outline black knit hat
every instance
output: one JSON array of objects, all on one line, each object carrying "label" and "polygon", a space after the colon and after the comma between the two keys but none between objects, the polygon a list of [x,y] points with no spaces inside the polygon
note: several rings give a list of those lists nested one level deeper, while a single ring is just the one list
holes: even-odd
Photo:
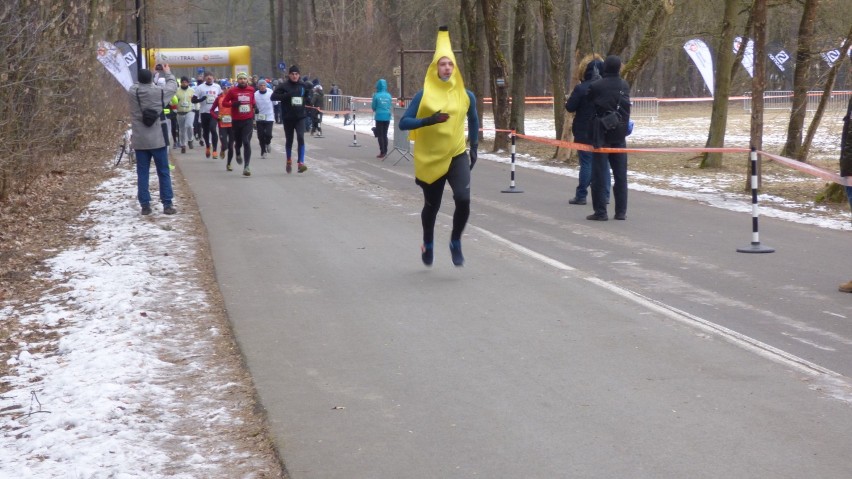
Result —
[{"label": "black knit hat", "polygon": [[292,65],[289,69],[289,73],[300,73],[299,67],[296,65]]},{"label": "black knit hat", "polygon": [[139,83],[144,84],[149,84],[152,82],[153,76],[150,70],[146,69],[141,69],[138,73],[138,77]]}]

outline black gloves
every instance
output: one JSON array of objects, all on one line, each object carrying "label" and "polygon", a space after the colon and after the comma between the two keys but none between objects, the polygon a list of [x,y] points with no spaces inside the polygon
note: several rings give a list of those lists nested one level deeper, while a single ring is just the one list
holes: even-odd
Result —
[{"label": "black gloves", "polygon": [[478,146],[476,145],[471,145],[470,148],[469,152],[470,164],[470,170],[472,170],[473,169],[478,158]]},{"label": "black gloves", "polygon": [[440,111],[439,111],[428,117],[422,119],[423,123],[423,126],[430,126],[438,123],[442,123],[448,121],[449,115]]}]

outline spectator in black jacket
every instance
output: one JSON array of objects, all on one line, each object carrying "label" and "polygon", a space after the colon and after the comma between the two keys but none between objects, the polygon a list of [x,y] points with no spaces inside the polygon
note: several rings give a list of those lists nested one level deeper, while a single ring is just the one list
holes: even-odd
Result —
[{"label": "spectator in black jacket", "polygon": [[[588,60],[580,79],[581,83],[577,84],[571,93],[565,105],[567,111],[574,114],[572,125],[572,131],[574,138],[574,142],[589,145],[593,145],[592,134],[592,121],[595,115],[594,105],[589,101],[589,87],[591,83],[601,78],[600,74],[603,70],[604,64],[599,55],[590,55],[584,60]],[[587,204],[588,187],[590,186],[593,153],[589,151],[578,150],[579,162],[579,179],[575,195],[569,202],[570,204],[583,205]],[[609,170],[606,170],[605,184],[606,188],[606,196],[608,201],[610,183]]]},{"label": "spectator in black jacket", "polygon": [[[847,182],[852,182],[852,98],[850,98],[847,109],[846,115],[843,119],[844,123],[841,139],[840,168],[840,175],[846,177]],[[851,280],[839,286],[839,291],[843,292],[852,293],[852,280]],[[852,207],[852,186],[846,186],[846,193],[851,209]],[[852,74],[852,67],[850,71]]]},{"label": "spectator in black jacket", "polygon": [[[589,85],[589,100],[595,107],[595,117],[592,123],[592,138],[595,148],[625,148],[630,112],[629,84],[620,77],[621,59],[616,55],[606,57],[602,78]],[[587,216],[587,220],[608,221],[606,193],[607,171],[611,167],[613,180],[612,193],[615,203],[614,220],[625,220],[627,207],[627,153],[593,153],[593,160],[591,185],[594,214]]]}]

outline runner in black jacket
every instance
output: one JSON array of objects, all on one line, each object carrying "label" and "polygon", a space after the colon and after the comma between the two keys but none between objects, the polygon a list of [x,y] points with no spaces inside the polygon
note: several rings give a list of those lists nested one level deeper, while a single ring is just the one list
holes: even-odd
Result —
[{"label": "runner in black jacket", "polygon": [[312,85],[307,85],[300,80],[300,72],[298,66],[292,65],[288,73],[288,80],[278,84],[272,95],[272,101],[280,101],[280,105],[286,140],[286,173],[292,173],[292,151],[294,131],[296,136],[298,151],[298,172],[301,173],[307,170],[304,160],[305,156],[304,136],[305,126],[305,119],[307,115],[305,106],[310,104],[310,97]]}]

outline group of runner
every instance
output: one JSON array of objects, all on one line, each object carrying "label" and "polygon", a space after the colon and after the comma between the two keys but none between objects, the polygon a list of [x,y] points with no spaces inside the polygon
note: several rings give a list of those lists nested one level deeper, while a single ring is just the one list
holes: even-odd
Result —
[{"label": "group of runner", "polygon": [[243,176],[251,176],[250,164],[252,154],[251,141],[255,128],[259,142],[261,158],[266,158],[269,152],[275,121],[283,124],[285,134],[286,172],[291,174],[293,167],[293,143],[296,142],[296,167],[299,174],[306,171],[304,133],[308,127],[313,133],[320,132],[322,92],[322,86],[302,80],[298,66],[290,66],[287,78],[280,81],[276,80],[274,90],[266,79],[250,78],[246,72],[239,72],[234,83],[227,79],[217,80],[212,73],[207,73],[195,83],[185,76],[181,78],[180,87],[170,103],[170,112],[176,119],[173,129],[175,148],[180,148],[182,153],[194,148],[193,139],[205,148],[205,157],[218,159],[220,154],[226,161],[226,171],[233,171],[232,160],[243,167]]}]

